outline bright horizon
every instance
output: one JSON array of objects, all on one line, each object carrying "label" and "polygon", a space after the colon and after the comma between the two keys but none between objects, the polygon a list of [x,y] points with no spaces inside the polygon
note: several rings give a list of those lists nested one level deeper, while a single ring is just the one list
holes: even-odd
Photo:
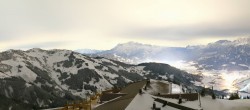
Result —
[{"label": "bright horizon", "polygon": [[44,0],[40,1],[26,0],[22,1],[16,0],[9,0],[7,1],[3,1],[0,5],[0,51],[11,49],[19,49],[26,50],[31,48],[54,49],[67,49],[71,50],[82,49],[89,49],[108,50],[120,43],[124,43],[132,41],[147,44],[172,47],[184,47],[188,45],[203,45],[220,40],[233,40],[242,37],[250,37],[250,22],[249,24],[250,14],[249,8],[250,0],[241,0],[237,1],[231,0],[206,0],[202,1],[192,0],[187,1],[183,0],[174,1],[170,0],[159,0],[155,1],[151,0],[139,0],[127,1],[107,0],[103,1],[93,0],[89,1],[85,0],[67,1],[69,0]]},{"label": "bright horizon", "polygon": [[[207,43],[199,44],[200,43],[187,45],[180,46],[172,45],[174,46],[169,45],[165,45],[155,44],[148,42],[145,43],[141,42],[131,41],[119,43],[115,44],[113,47],[105,49],[101,49],[89,48],[78,48],[74,49],[62,48],[56,48],[50,47],[48,48],[44,47],[46,48],[40,47],[35,47],[37,46],[32,47],[20,48],[13,48],[3,49],[1,50],[0,48],[0,52],[3,51],[14,49],[15,50],[23,50],[25,51],[31,49],[37,48],[46,50],[61,49],[72,50],[72,51],[84,49],[97,50],[103,50],[103,51],[112,49],[113,48],[119,44],[122,44],[131,42],[143,44],[155,46],[170,47],[182,47],[193,46],[202,45],[206,45],[210,43],[213,43],[220,40],[227,40],[232,41],[238,39],[238,38],[233,38],[229,39],[216,39],[213,41],[208,41]],[[243,37],[239,37],[240,38],[244,38]],[[246,38],[245,36],[244,39],[245,38]]]}]

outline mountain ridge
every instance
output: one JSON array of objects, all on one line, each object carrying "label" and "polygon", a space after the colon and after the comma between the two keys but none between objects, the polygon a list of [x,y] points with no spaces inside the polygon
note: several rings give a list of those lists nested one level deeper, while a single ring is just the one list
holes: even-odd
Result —
[{"label": "mountain ridge", "polygon": [[[97,57],[95,56],[105,57],[110,59],[114,59],[119,61],[131,64],[137,64],[145,62],[150,62],[169,63],[179,61],[187,61],[187,62],[191,61],[197,63],[197,65],[203,65],[203,67],[197,69],[205,69],[212,70],[210,69],[221,70],[225,69],[228,70],[248,70],[250,63],[250,53],[248,53],[250,50],[250,38],[240,38],[232,41],[226,40],[220,40],[213,43],[210,43],[206,45],[198,45],[183,47],[168,47],[152,45],[147,44],[143,44],[135,42],[130,42],[122,44],[119,44],[113,48],[109,50],[104,51],[90,54],[90,56]],[[237,64],[232,65],[235,61]],[[215,63],[210,61],[215,60]],[[241,66],[243,65],[249,65],[247,66]]]}]

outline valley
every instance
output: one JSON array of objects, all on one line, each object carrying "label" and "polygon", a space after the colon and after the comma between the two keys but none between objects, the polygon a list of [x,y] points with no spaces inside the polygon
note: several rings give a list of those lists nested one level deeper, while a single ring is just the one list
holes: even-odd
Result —
[{"label": "valley", "polygon": [[249,82],[250,76],[250,70],[237,70],[233,71],[225,70],[200,70],[194,65],[198,65],[193,62],[188,62],[181,61],[173,63],[172,62],[172,66],[179,68],[193,74],[196,74],[202,76],[202,78],[201,82],[193,82],[198,86],[207,87],[211,88],[212,86],[215,90],[224,91],[230,93],[240,91],[244,91],[250,93],[250,87],[249,89],[250,80]]},{"label": "valley", "polygon": [[[99,56],[117,60],[123,62],[131,64],[137,64],[145,62],[157,62],[169,64],[173,66],[181,69],[186,71],[192,74],[199,75],[203,78],[201,82],[193,82],[198,86],[207,87],[211,88],[212,86],[216,90],[223,91],[229,93],[238,91],[249,92],[250,84],[250,58],[250,38],[246,37],[247,38],[239,38],[235,40],[231,41],[227,40],[221,40],[204,45],[198,45],[183,47],[167,47],[151,45],[134,42],[130,42],[122,44],[119,44],[115,47],[109,50],[102,51],[89,54],[91,56]],[[80,51],[83,53],[85,51]]]}]

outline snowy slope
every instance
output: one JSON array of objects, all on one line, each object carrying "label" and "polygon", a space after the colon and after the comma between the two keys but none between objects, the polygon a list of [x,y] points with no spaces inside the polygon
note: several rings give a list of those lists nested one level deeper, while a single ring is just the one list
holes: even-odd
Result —
[{"label": "snowy slope", "polygon": [[[192,101],[184,101],[183,99],[183,103],[180,105],[196,109],[198,110],[202,108],[204,110],[248,110],[250,109],[249,102],[250,104],[250,100],[236,100],[218,99],[212,99],[211,96],[204,96],[206,97],[201,97],[201,107],[198,105],[200,105],[198,100]],[[157,108],[161,108],[161,110],[180,110],[167,105],[163,107],[163,104],[158,102],[154,101],[154,98],[159,98],[166,101],[171,102],[175,104],[178,104],[178,99],[163,98],[151,95],[147,93],[145,93],[141,95],[137,94],[135,98],[132,101],[127,107],[126,110],[152,110],[153,103],[155,102]]]},{"label": "snowy slope", "polygon": [[[250,104],[250,100],[234,100],[218,99],[214,100],[210,97],[201,97],[201,108],[203,108],[203,110],[248,110],[250,109],[249,102]],[[126,109],[127,110],[151,110],[154,102],[154,99],[151,97],[156,97],[149,94],[145,94],[141,95],[138,94],[132,101]],[[182,105],[198,109],[200,108],[198,100],[196,101],[188,101],[182,104],[180,105]],[[169,106],[162,107],[163,104],[156,102],[156,107],[161,108],[161,110],[180,110]],[[175,103],[177,104],[178,100],[177,99],[173,99],[161,98],[164,100]]]},{"label": "snowy slope", "polygon": [[[21,108],[25,106],[28,108],[41,108],[56,107],[64,105],[67,100],[79,100],[98,91],[109,89],[115,86],[122,87],[131,82],[149,78],[158,79],[163,77],[167,80],[171,80],[178,84],[182,83],[192,87],[193,83],[187,83],[184,81],[199,81],[199,76],[191,75],[186,72],[180,70],[165,64],[157,64],[157,63],[137,65],[130,65],[116,61],[100,57],[91,57],[75,52],[68,50],[44,50],[36,48],[25,51],[17,50],[11,50],[0,53],[0,96],[4,97],[4,100],[9,100],[8,104],[4,105],[0,105],[0,109],[5,109],[14,104],[13,108]],[[161,71],[156,71],[150,66],[158,65]],[[12,98],[20,102],[13,102]]]}]

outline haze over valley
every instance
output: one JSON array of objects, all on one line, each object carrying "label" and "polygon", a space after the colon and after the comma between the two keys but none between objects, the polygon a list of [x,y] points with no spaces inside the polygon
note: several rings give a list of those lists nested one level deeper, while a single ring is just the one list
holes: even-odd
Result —
[{"label": "haze over valley", "polygon": [[94,57],[99,56],[117,60],[126,63],[133,64],[137,64],[147,62],[152,62],[165,63],[184,70],[190,73],[195,74],[200,74],[204,79],[196,85],[210,87],[214,86],[215,89],[220,90],[231,92],[239,90],[249,92],[250,82],[249,66],[250,64],[250,38],[246,37],[247,38],[240,38],[232,41],[226,40],[221,40],[204,45],[198,45],[183,47],[167,47],[151,45],[134,42],[130,42],[118,45],[110,50],[100,51],[95,50],[90,53],[86,51],[80,49],[75,51],[82,53],[90,55]]}]

